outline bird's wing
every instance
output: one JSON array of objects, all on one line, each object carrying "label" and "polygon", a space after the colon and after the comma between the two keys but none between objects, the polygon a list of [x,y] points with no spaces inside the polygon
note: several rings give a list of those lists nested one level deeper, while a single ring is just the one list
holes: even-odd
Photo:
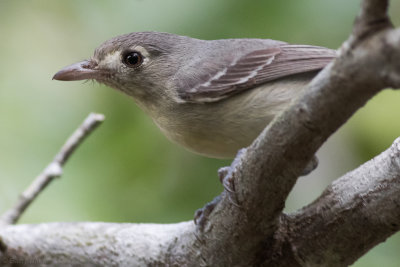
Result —
[{"label": "bird's wing", "polygon": [[195,84],[189,88],[182,88],[179,93],[179,97],[186,102],[196,102],[200,103],[217,101],[258,85],[287,76],[313,71],[319,70],[323,68],[336,57],[336,51],[327,48],[303,45],[294,45],[284,44],[282,45],[260,50],[255,50],[235,60],[225,67],[219,70],[214,74],[198,79]]}]

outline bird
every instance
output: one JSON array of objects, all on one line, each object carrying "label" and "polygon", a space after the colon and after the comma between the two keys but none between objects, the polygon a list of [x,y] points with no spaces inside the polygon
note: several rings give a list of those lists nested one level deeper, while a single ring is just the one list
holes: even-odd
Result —
[{"label": "bird", "polygon": [[308,83],[315,77],[317,73],[338,56],[336,50],[318,46],[291,44],[281,41],[251,38],[233,39],[203,40],[169,33],[155,32],[134,32],[115,37],[106,41],[96,48],[91,58],[65,67],[55,74],[53,79],[62,81],[93,80],[113,88],[131,97],[144,112],[149,115],[167,138],[193,152],[210,158],[233,158],[240,149],[249,146],[265,127],[295,99],[299,96]]}]

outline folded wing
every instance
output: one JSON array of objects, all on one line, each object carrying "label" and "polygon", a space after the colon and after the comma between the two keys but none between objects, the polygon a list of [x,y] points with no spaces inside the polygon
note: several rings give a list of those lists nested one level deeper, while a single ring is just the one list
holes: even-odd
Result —
[{"label": "folded wing", "polygon": [[336,51],[326,48],[314,46],[281,44],[282,45],[254,51],[248,53],[234,61],[214,74],[208,77],[204,80],[199,80],[198,83],[190,88],[183,88],[179,95],[182,100],[192,102],[214,102],[259,85],[265,83],[291,75],[320,70],[336,57]]}]

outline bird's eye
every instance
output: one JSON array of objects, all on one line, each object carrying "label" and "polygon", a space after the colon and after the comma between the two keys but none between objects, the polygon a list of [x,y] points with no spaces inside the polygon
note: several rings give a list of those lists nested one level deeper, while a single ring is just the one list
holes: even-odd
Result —
[{"label": "bird's eye", "polygon": [[142,55],[138,52],[134,51],[130,51],[130,52],[125,53],[122,58],[124,64],[129,67],[131,68],[135,68],[141,65],[143,61],[143,59]]}]

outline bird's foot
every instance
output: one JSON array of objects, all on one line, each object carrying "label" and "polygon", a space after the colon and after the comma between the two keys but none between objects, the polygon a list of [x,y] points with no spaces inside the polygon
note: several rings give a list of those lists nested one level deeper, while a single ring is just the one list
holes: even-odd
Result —
[{"label": "bird's foot", "polygon": [[[237,199],[235,188],[234,179],[236,170],[241,161],[240,162],[241,154],[246,151],[246,149],[240,149],[235,159],[229,167],[223,167],[218,170],[218,174],[219,178],[232,205],[240,208],[241,207]],[[200,229],[204,229],[204,227],[210,215],[216,206],[222,199],[221,195],[216,197],[210,202],[206,204],[203,208],[196,210],[194,218],[194,222]]]},{"label": "bird's foot", "polygon": [[218,170],[218,173],[221,184],[222,184],[229,199],[232,204],[237,207],[240,207],[239,202],[238,204],[235,188],[233,171],[232,173],[231,168],[230,166],[228,167],[223,167]]},{"label": "bird's foot", "polygon": [[242,149],[238,151],[237,155],[231,165],[227,167],[223,167],[218,170],[218,174],[220,181],[224,188],[226,193],[227,193],[229,199],[232,204],[237,207],[240,207],[240,205],[237,198],[235,187],[235,173],[237,168],[240,163],[241,156],[244,152],[245,154],[246,149]]},{"label": "bird's foot", "polygon": [[216,206],[220,201],[221,200],[221,196],[216,196],[211,202],[207,203],[204,207],[197,210],[196,211],[194,217],[194,222],[200,229],[204,229],[205,224],[208,219],[209,216],[212,212]]}]

